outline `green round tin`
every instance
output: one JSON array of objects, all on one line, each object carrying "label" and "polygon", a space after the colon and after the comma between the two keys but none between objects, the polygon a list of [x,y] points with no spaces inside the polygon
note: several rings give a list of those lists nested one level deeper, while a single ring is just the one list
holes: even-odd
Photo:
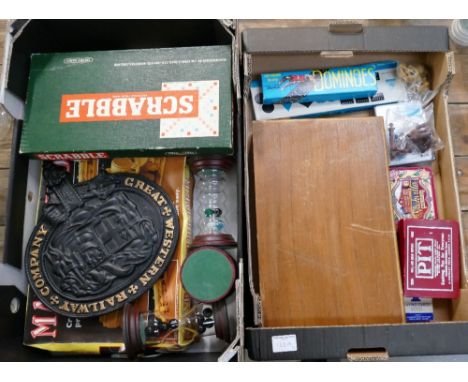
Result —
[{"label": "green round tin", "polygon": [[231,290],[235,280],[236,274],[234,262],[228,253],[220,249],[213,247],[203,247],[192,251],[184,262],[181,272],[181,278],[184,288],[189,295],[197,301],[205,303],[212,303],[221,300],[228,295]]}]

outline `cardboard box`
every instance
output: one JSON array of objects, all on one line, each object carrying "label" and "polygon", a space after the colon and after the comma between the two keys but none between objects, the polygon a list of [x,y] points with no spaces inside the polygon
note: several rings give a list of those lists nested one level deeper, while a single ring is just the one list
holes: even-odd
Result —
[{"label": "cardboard box", "polygon": [[[211,20],[16,20],[9,24],[5,44],[5,55],[0,92],[0,101],[15,118],[9,188],[8,193],[6,227],[4,246],[4,263],[0,264],[0,294],[6,298],[0,299],[0,336],[2,340],[0,360],[50,360],[50,353],[22,346],[26,300],[26,281],[22,269],[23,247],[33,227],[37,204],[38,161],[19,154],[21,131],[24,117],[30,58],[32,52],[64,52],[143,49],[167,47],[226,45],[231,46],[232,98],[232,131],[236,141],[240,142],[240,116],[237,112],[240,108],[240,93],[237,44],[230,22]],[[231,319],[230,332],[233,339],[231,343],[218,346],[211,341],[196,344],[187,351],[163,355],[156,360],[187,361],[243,360],[243,335],[241,318],[243,314],[243,265],[242,261],[243,245],[242,165],[241,146],[233,145],[236,163],[229,175],[232,190],[229,194],[233,204],[232,221],[238,246],[231,253],[238,258],[238,276],[228,309]],[[13,299],[19,308],[11,310],[9,305]],[[67,360],[86,359],[68,355]]]},{"label": "cardboard box", "polygon": [[[428,66],[432,73],[432,87],[441,89],[434,102],[436,128],[446,147],[439,152],[432,168],[435,179],[439,218],[461,222],[461,216],[447,108],[447,89],[455,71],[453,54],[448,51],[448,29],[441,27],[360,27],[355,34],[340,35],[341,28],[307,27],[255,28],[255,22],[246,22],[251,28],[241,27],[244,53],[244,88],[249,89],[250,81],[262,73],[306,69],[312,67],[328,67],[346,66],[382,60],[398,60],[402,62],[422,63]],[[250,357],[257,360],[337,359],[347,357],[348,351],[355,349],[363,351],[377,348],[384,349],[391,356],[442,354],[460,354],[468,352],[468,343],[459,340],[468,333],[468,297],[465,271],[466,267],[463,238],[460,245],[461,295],[452,305],[449,300],[434,300],[435,322],[424,324],[362,325],[317,326],[274,328],[262,327],[262,302],[259,296],[255,227],[252,155],[252,125],[253,113],[249,94],[244,95],[244,140],[246,212],[249,287],[253,300],[253,314],[250,321],[246,322],[246,345]],[[311,227],[311,237],[315,230]],[[339,118],[348,118],[344,114]]]},{"label": "cardboard box", "polygon": [[84,159],[79,153],[88,153],[87,159],[97,159],[109,156],[147,156],[180,154],[185,155],[218,153],[233,154],[231,83],[231,46],[217,46],[108,51],[32,54],[24,123],[19,153],[33,155],[40,159]]}]

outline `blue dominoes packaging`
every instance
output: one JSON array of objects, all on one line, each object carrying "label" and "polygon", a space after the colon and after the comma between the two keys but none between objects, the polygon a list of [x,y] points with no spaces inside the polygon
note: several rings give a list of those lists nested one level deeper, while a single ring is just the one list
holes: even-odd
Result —
[{"label": "blue dominoes packaging", "polygon": [[357,66],[332,68],[262,74],[261,76],[263,96],[263,103],[268,105],[288,102],[320,102],[341,100],[353,98],[370,97],[374,95],[377,91],[376,64],[366,64]]},{"label": "blue dominoes packaging", "polygon": [[251,82],[251,87],[252,101],[255,119],[262,120],[289,118],[315,117],[335,114],[339,113],[352,112],[373,108],[379,105],[384,105],[408,100],[405,85],[397,76],[397,68],[398,62],[393,60],[374,62],[377,81],[377,92],[374,96],[370,97],[351,98],[343,100],[320,102],[301,102],[267,105],[263,103],[263,95],[260,81],[255,80]]}]

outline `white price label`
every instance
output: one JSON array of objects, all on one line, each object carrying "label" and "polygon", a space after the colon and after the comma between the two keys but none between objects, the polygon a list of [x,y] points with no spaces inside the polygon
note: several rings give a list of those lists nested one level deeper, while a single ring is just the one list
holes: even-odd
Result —
[{"label": "white price label", "polygon": [[296,335],[292,334],[294,335],[290,335],[274,336],[272,338],[272,347],[273,353],[288,352],[293,352],[297,351],[297,340]]}]

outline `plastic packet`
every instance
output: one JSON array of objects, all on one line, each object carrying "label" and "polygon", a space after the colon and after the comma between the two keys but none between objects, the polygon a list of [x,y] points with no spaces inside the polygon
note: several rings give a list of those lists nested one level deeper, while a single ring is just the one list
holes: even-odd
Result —
[{"label": "plastic packet", "polygon": [[430,72],[423,64],[411,64],[401,63],[398,65],[397,72],[398,78],[402,80],[406,85],[408,100],[413,101],[421,101],[423,105],[425,105],[432,100],[436,92],[435,92],[430,89]]},{"label": "plastic packet", "polygon": [[431,102],[427,107],[423,107],[422,101],[411,101],[398,104],[388,110],[386,117],[386,124],[388,129],[389,141],[390,161],[400,157],[411,154],[422,154],[431,151],[441,150],[444,146],[443,142],[437,134],[435,129],[433,105]]}]

